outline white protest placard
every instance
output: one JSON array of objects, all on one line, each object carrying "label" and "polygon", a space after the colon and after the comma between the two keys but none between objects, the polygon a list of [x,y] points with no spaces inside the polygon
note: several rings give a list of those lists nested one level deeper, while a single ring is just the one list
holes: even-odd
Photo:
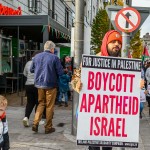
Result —
[{"label": "white protest placard", "polygon": [[140,93],[140,102],[146,102],[146,100],[145,89],[142,89]]},{"label": "white protest placard", "polygon": [[103,57],[87,55],[83,55],[82,60],[82,64],[81,81],[83,84],[83,86],[79,96],[79,112],[78,116],[77,137],[77,144],[80,145],[106,146],[121,147],[132,147],[137,148],[139,139],[139,117],[140,95],[140,89],[141,67],[141,61],[136,59],[126,59],[111,57]]}]

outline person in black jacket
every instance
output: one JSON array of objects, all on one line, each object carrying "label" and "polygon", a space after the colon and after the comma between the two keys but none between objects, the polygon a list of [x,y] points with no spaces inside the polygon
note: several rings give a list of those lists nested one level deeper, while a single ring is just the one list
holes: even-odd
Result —
[{"label": "person in black jacket", "polygon": [[9,141],[8,126],[7,120],[6,117],[6,112],[5,112],[7,105],[7,100],[4,96],[0,95],[0,150],[9,150],[10,147],[9,144],[10,146]]}]

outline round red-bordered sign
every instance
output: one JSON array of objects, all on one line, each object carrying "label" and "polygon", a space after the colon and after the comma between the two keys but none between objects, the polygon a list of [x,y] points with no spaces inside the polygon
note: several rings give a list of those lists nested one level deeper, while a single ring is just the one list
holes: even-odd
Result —
[{"label": "round red-bordered sign", "polygon": [[131,32],[137,29],[140,24],[141,20],[141,17],[139,12],[135,9],[131,7],[126,7],[128,8],[124,8],[120,10],[117,14],[115,18],[115,22],[116,26],[120,31],[125,32]]}]

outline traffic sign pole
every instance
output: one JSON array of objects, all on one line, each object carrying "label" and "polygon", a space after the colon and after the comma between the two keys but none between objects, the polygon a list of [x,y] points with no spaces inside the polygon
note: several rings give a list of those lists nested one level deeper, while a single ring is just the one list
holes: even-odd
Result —
[{"label": "traffic sign pole", "polygon": [[[129,53],[130,38],[130,33],[122,32],[122,41],[123,39],[122,46],[122,50],[121,57],[128,57]],[[131,6],[132,2],[132,0],[130,0],[129,4],[128,1],[129,0],[124,0],[124,6],[123,7],[125,8]],[[124,149],[125,148],[121,149],[124,150]]]},{"label": "traffic sign pole", "polygon": [[123,40],[122,44],[122,48],[121,57],[126,58],[128,57],[129,50],[129,46],[130,42],[129,43],[130,39],[130,34],[128,33],[122,32],[122,40]]},{"label": "traffic sign pole", "polygon": [[[122,58],[126,57],[127,58],[129,53],[129,49],[130,39],[130,33],[128,33],[122,32],[122,42],[123,40],[122,44],[122,48],[121,57],[124,57]],[[131,6],[132,2],[132,0],[130,0],[130,2],[128,0],[124,0],[124,6],[123,7],[125,8]],[[125,150],[125,148],[121,148],[121,150]],[[128,1],[129,3],[127,3]]]}]

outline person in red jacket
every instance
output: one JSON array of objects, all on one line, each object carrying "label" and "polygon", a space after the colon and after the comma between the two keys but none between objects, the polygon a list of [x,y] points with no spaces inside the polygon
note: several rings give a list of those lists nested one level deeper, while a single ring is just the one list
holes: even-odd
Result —
[{"label": "person in red jacket", "polygon": [[105,35],[102,42],[101,50],[100,50],[101,52],[96,55],[104,56],[119,57],[121,56],[122,40],[122,37],[119,32],[115,30],[110,30],[112,31],[108,31]]},{"label": "person in red jacket", "polygon": [[[107,32],[104,37],[102,43],[100,51],[97,55],[99,56],[112,57],[121,57],[122,40],[122,36],[121,35],[118,31],[114,30],[111,30]],[[71,83],[72,87],[75,91],[79,93],[82,88],[82,85],[80,77],[81,77],[81,69],[83,68],[79,68],[79,69],[74,70],[74,72]],[[89,146],[89,150],[100,150],[100,147],[97,147]],[[112,150],[112,147],[102,147],[102,150]],[[143,88],[144,84],[144,80],[141,80],[140,84],[140,88]]]},{"label": "person in red jacket", "polygon": [[[107,32],[104,37],[102,43],[101,48],[99,53],[95,55],[102,56],[119,57],[121,56],[122,41],[122,37],[118,31],[115,30],[111,30]],[[79,93],[80,89],[81,91],[82,85],[80,81],[80,78],[81,68],[78,69],[76,69],[75,68],[74,73],[72,77],[71,84],[73,89]]]},{"label": "person in red jacket", "polygon": [[[100,51],[97,55],[100,56],[120,57],[121,55],[122,41],[122,37],[119,32],[115,30],[110,30],[112,31],[108,31],[105,35],[103,39]],[[75,91],[80,92],[81,88],[82,88],[82,84],[80,78],[81,69],[80,67],[78,71],[73,71],[78,73],[76,74],[74,74],[71,82],[72,86]],[[89,146],[89,150],[100,150],[100,147],[97,147]],[[112,150],[112,147],[102,147],[102,150]]]}]

